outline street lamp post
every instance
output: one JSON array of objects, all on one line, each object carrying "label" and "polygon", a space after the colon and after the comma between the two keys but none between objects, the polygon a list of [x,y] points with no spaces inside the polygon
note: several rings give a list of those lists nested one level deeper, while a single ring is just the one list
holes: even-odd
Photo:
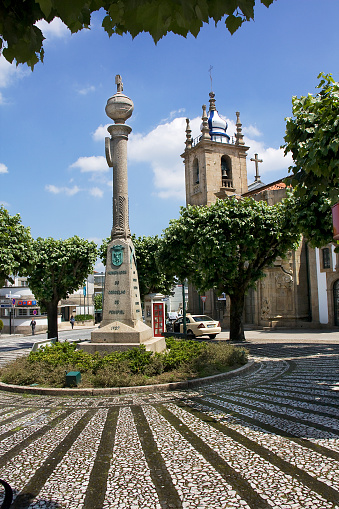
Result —
[{"label": "street lamp post", "polygon": [[183,308],[183,333],[186,337],[187,333],[186,314],[186,309],[185,290],[185,281],[183,281],[182,284],[182,298],[183,304],[182,302]]}]

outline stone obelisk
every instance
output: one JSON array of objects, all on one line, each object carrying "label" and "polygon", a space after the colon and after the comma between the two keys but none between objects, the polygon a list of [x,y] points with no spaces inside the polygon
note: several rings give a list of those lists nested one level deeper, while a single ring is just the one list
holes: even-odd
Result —
[{"label": "stone obelisk", "polygon": [[85,349],[91,352],[100,351],[104,352],[118,350],[124,350],[144,344],[148,350],[161,351],[165,349],[165,343],[164,338],[153,338],[152,329],[143,322],[135,254],[129,226],[129,213],[127,163],[127,148],[128,136],[132,129],[124,123],[132,114],[134,107],[132,100],[123,94],[123,86],[120,75],[116,75],[117,92],[107,102],[105,110],[108,117],[115,122],[107,128],[110,136],[105,139],[106,158],[108,165],[113,168],[113,227],[111,233],[111,240],[108,245],[107,251],[103,317],[100,328],[91,334],[91,341]]}]

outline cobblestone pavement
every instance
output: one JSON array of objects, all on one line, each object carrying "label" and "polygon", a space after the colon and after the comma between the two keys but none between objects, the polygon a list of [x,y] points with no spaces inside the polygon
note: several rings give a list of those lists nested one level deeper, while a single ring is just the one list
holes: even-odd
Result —
[{"label": "cobblestone pavement", "polygon": [[68,397],[29,396],[0,392],[0,478],[7,480],[14,489],[13,509],[61,508],[76,509],[169,509],[190,508],[314,509],[339,508],[339,368],[339,344],[322,343],[296,344],[263,342],[247,344],[256,363],[254,370],[237,376],[230,380],[189,391],[102,397]]}]

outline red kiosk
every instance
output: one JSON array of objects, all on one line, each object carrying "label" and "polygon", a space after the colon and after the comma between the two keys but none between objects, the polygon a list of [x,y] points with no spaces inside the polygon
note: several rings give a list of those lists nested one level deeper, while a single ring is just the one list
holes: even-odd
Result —
[{"label": "red kiosk", "polygon": [[161,337],[165,329],[165,304],[163,300],[166,296],[156,293],[146,295],[145,300],[145,305],[144,309],[145,313],[145,323],[152,328],[154,337]]}]

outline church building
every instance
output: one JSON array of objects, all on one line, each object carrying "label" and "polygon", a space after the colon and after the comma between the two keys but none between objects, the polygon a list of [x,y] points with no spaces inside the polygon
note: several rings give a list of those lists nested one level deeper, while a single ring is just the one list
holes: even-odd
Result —
[{"label": "church building", "polygon": [[[249,327],[303,327],[307,328],[339,326],[339,257],[334,251],[334,245],[330,244],[320,249],[311,249],[303,238],[298,250],[288,253],[286,259],[277,258],[272,266],[265,269],[266,277],[257,282],[256,289],[249,290],[245,303],[244,324]],[[257,200],[264,200],[271,206],[285,197],[286,187],[281,179],[266,185],[260,180],[258,165],[261,161],[257,154],[250,160],[255,162],[256,173],[254,181],[248,185],[247,162],[247,154],[249,147],[245,145],[240,118],[240,113],[236,111],[236,132],[234,136],[227,134],[228,123],[218,114],[214,92],[209,93],[209,112],[204,104],[200,132],[198,138],[192,139],[189,119],[186,120],[186,135],[185,150],[182,155],[185,166],[186,204],[195,205],[212,205],[218,198],[225,199],[230,196],[251,197]],[[212,289],[203,295],[199,295],[192,285],[189,285],[188,312],[195,314],[204,313],[220,321],[223,327],[229,327],[230,299],[224,295],[217,295]]]}]

